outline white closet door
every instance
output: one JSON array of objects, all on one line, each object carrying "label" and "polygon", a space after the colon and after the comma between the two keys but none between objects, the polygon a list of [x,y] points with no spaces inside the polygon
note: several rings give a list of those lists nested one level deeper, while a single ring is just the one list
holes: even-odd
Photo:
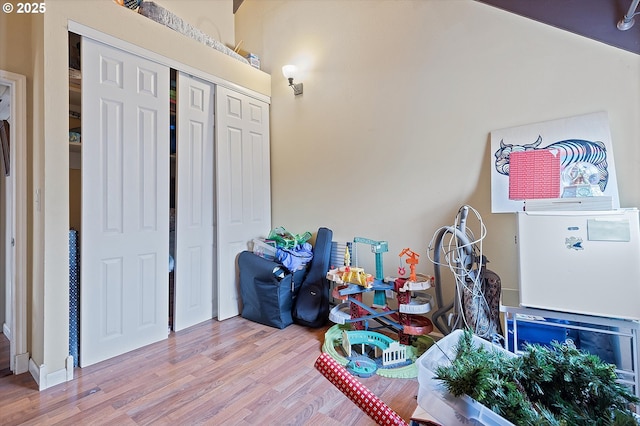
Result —
[{"label": "white closet door", "polygon": [[82,143],[81,312],[80,363],[86,366],[166,338],[168,323],[169,137],[169,68],[89,39],[82,40]]},{"label": "white closet door", "polygon": [[213,273],[214,251],[214,105],[214,85],[179,72],[177,86],[177,179],[176,202],[176,253],[174,330],[178,331],[214,317],[214,277]]},{"label": "white closet door", "polygon": [[246,250],[248,242],[253,238],[266,235],[271,227],[270,182],[269,105],[266,103],[218,86],[216,96],[216,148],[217,162],[218,244],[218,319],[222,320],[239,314],[239,283],[237,273],[237,256],[242,250]]}]

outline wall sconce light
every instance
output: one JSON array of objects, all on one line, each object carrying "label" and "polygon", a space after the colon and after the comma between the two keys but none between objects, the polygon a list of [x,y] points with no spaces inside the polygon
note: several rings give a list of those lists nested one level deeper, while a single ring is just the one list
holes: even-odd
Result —
[{"label": "wall sconce light", "polygon": [[286,65],[282,67],[283,75],[288,79],[289,85],[293,90],[295,95],[299,95],[303,93],[303,83],[294,83],[294,77],[297,72],[297,67],[294,65]]}]

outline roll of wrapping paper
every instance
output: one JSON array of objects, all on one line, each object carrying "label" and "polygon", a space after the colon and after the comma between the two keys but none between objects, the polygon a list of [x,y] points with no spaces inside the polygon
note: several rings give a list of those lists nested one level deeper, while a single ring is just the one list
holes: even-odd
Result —
[{"label": "roll of wrapping paper", "polygon": [[409,425],[402,418],[355,378],[341,365],[328,354],[324,353],[317,358],[315,364],[315,368],[370,417],[379,425]]}]

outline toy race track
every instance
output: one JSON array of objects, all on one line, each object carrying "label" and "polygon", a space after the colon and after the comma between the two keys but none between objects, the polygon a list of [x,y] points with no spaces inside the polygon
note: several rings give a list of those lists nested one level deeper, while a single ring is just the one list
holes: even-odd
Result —
[{"label": "toy race track", "polygon": [[[412,297],[412,291],[405,290],[407,280],[401,277],[390,283],[380,284],[374,281],[369,288],[356,284],[344,284],[336,286],[331,294],[335,299],[344,300],[330,311],[330,320],[337,324],[351,324],[355,330],[375,330],[383,327],[393,330],[398,333],[400,343],[409,344],[409,336],[417,336],[429,334],[433,329],[433,325],[430,320],[422,315],[431,311],[431,296],[425,293],[420,293],[417,297]],[[389,290],[395,292],[398,303],[398,309],[391,309],[387,306],[368,306],[363,301],[363,294],[370,292],[380,291],[384,292]],[[430,282],[426,281],[414,286],[416,288],[425,289],[430,287]],[[373,327],[371,321],[375,321]]]},{"label": "toy race track", "polygon": [[[363,377],[369,377],[375,373],[389,377],[415,377],[416,370],[411,358],[407,353],[414,353],[415,348],[411,346],[412,337],[425,336],[433,331],[433,323],[423,315],[431,311],[431,296],[426,293],[414,293],[432,288],[433,278],[420,275],[419,279],[415,272],[419,255],[406,247],[399,256],[408,256],[407,263],[411,268],[410,278],[383,279],[382,254],[388,250],[387,242],[355,237],[354,242],[369,243],[376,258],[376,277],[365,273],[364,268],[352,267],[349,250],[345,251],[344,266],[329,270],[325,278],[334,283],[332,293],[333,299],[343,301],[331,309],[329,319],[336,324],[326,333],[323,351],[328,353],[348,369],[349,373]],[[397,333],[397,340],[374,331],[382,328]],[[363,294],[372,293],[373,303],[369,306],[363,302]],[[397,309],[391,309],[387,303],[388,296],[397,300]],[[340,345],[346,358],[340,355],[335,348]],[[405,274],[402,264],[398,273]],[[347,326],[352,330],[340,330]],[[356,354],[352,354],[354,347]]]}]

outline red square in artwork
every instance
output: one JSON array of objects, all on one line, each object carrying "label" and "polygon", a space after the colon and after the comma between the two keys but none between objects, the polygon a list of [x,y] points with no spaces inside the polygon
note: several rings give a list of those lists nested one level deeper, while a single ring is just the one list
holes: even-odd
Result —
[{"label": "red square in artwork", "polygon": [[560,153],[556,150],[549,150],[543,149],[520,152],[513,152],[510,154],[509,167],[509,199],[514,200],[538,199],[543,198],[558,198],[560,195]]}]

